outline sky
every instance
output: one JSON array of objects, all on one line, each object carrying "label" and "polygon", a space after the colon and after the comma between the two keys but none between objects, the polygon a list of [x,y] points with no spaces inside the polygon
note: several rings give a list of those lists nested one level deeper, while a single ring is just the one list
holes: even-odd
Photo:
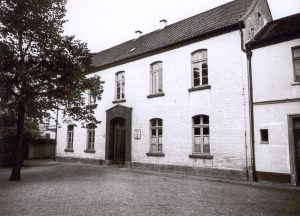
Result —
[{"label": "sky", "polygon": [[[231,1],[232,0],[83,0],[68,0],[66,19],[69,21],[64,25],[65,34],[70,35],[75,35],[76,39],[86,42],[91,52],[98,52],[132,39],[135,37],[135,31],[140,30],[145,34],[158,29],[160,25],[159,21],[163,19],[167,20],[168,25],[210,9]],[[283,17],[300,12],[300,0],[268,0],[271,12],[274,20]]]}]

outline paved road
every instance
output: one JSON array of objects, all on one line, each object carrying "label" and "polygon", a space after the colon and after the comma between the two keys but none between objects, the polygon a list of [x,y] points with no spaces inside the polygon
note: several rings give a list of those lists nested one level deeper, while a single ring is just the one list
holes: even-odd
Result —
[{"label": "paved road", "polygon": [[0,216],[7,216],[47,216],[63,216],[67,215],[74,216],[80,215],[87,216],[96,216],[109,215],[113,216],[132,215],[153,215],[158,216],[163,215],[182,216],[186,215],[209,216],[215,216],[224,215],[233,216],[237,215],[254,216],[266,215],[271,216],[300,215],[300,190],[283,188],[277,188],[265,186],[257,186],[236,182],[227,182],[177,174],[135,170],[111,167],[102,167],[89,165],[47,162],[49,163],[26,167],[22,170],[23,178],[22,182],[7,182],[11,170],[0,169]]}]

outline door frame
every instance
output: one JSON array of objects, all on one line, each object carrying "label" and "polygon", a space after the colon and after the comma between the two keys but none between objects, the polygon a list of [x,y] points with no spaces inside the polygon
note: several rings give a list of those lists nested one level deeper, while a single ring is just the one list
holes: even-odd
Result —
[{"label": "door frame", "polygon": [[110,128],[111,128],[112,120],[117,118],[121,118],[125,120],[125,165],[129,164],[131,161],[131,141],[132,121],[132,108],[127,107],[119,105],[116,105],[106,111],[106,128],[105,149],[105,160],[107,164],[112,164],[111,156],[109,150],[109,146],[111,145],[110,140],[110,136],[112,136]]},{"label": "door frame", "polygon": [[293,119],[296,118],[300,118],[300,114],[289,114],[288,117],[288,131],[289,149],[290,167],[291,183],[292,185],[296,185],[297,184],[297,180],[299,181],[300,181],[300,179],[298,180],[297,177],[296,156],[295,158],[295,143],[294,136],[293,123]]}]

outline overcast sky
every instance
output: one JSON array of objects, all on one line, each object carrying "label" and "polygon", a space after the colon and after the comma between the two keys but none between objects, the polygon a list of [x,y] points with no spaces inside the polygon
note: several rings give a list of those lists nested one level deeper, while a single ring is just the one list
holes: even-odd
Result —
[{"label": "overcast sky", "polygon": [[[225,3],[230,2],[230,0],[84,0],[69,0],[67,6],[67,17],[68,23],[65,24],[65,33],[69,35],[75,35],[77,39],[87,43],[89,48],[93,52],[98,52],[134,38],[136,30],[141,30],[144,34],[155,30],[159,28],[159,20],[165,19],[171,24],[181,20],[192,16]],[[277,19],[286,16],[300,12],[300,0],[268,0],[270,8],[272,13],[273,19]]]}]

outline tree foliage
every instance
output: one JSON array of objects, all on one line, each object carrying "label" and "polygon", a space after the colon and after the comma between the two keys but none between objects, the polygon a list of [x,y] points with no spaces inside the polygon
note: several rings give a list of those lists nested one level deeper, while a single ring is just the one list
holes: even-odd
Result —
[{"label": "tree foliage", "polygon": [[93,111],[86,106],[84,93],[89,91],[99,100],[101,99],[102,89],[102,82],[99,76],[86,76],[91,69],[92,55],[87,48],[87,44],[75,39],[74,36],[69,36],[63,35],[63,25],[66,21],[64,17],[66,13],[66,0],[0,0],[0,70],[1,84],[0,82],[1,109],[13,109],[18,115],[18,136],[21,140],[24,124],[24,116],[28,118],[41,118],[47,116],[47,111],[52,110],[61,109],[64,115],[68,115],[76,121],[100,122],[95,117]]}]

